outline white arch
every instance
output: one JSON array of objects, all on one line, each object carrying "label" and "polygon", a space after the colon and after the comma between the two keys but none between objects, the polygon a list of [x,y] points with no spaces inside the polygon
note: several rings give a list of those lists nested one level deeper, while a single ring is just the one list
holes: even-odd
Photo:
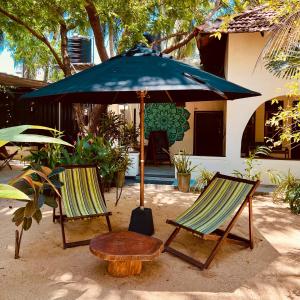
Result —
[{"label": "white arch", "polygon": [[252,115],[260,105],[264,103],[270,99],[276,98],[275,94],[274,97],[268,98],[262,96],[253,98],[249,98],[241,99],[233,101],[227,103],[226,122],[226,157],[230,159],[240,158],[241,148],[241,143],[244,130],[249,120]]},{"label": "white arch", "polygon": [[[290,97],[286,95],[280,95],[282,96],[277,96],[273,98],[265,100],[257,106],[256,107],[251,113],[249,108],[249,110],[245,115],[245,119],[247,114],[249,117],[241,122],[241,126],[243,127],[242,134],[240,141],[240,148],[242,145],[242,141],[244,132],[246,128],[246,126],[249,121],[251,117],[257,110],[261,105],[269,101],[276,100],[274,99],[281,100],[287,100],[289,99],[293,101],[294,100],[296,100],[296,97]],[[241,150],[241,148],[239,149]],[[239,152],[241,153],[241,151]],[[249,113],[251,114],[248,114]]]}]

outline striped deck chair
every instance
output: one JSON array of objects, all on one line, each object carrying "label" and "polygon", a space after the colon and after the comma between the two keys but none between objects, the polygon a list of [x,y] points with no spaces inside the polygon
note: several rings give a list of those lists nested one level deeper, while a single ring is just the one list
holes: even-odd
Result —
[{"label": "striped deck chair", "polygon": [[90,240],[86,240],[73,242],[66,242],[66,239],[64,225],[64,221],[91,218],[105,216],[109,232],[111,230],[111,226],[109,218],[110,213],[107,209],[102,189],[100,178],[98,174],[96,166],[86,165],[77,165],[75,166],[62,166],[66,169],[59,174],[59,180],[64,184],[61,188],[61,197],[58,197],[59,215],[55,215],[55,208],[53,212],[53,223],[57,218],[61,225],[63,248],[69,248],[89,244]]},{"label": "striped deck chair", "polygon": [[[237,178],[216,173],[213,178],[202,193],[191,207],[184,212],[174,220],[167,220],[166,222],[176,227],[168,239],[165,243],[164,251],[176,256],[196,266],[202,270],[207,269],[224,241],[231,242],[253,248],[252,209],[252,196],[255,190],[259,186],[259,181],[253,181]],[[206,261],[203,263],[169,246],[181,229],[184,229],[204,239],[216,240],[217,243],[210,254]],[[249,239],[230,233],[238,218],[247,204],[249,209]],[[224,231],[218,228],[227,221],[230,221]]]}]

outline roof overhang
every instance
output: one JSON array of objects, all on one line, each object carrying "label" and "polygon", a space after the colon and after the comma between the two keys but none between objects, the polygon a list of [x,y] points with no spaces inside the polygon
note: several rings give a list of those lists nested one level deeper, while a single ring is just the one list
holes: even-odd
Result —
[{"label": "roof overhang", "polygon": [[8,87],[26,88],[30,88],[35,89],[43,87],[47,85],[48,83],[42,81],[24,78],[0,72],[0,85]]}]

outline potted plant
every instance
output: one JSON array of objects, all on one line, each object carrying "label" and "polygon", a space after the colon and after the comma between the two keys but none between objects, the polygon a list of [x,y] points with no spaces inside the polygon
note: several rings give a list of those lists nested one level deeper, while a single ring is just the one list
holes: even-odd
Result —
[{"label": "potted plant", "polygon": [[180,154],[171,157],[171,160],[175,167],[177,171],[178,189],[182,192],[188,192],[190,188],[190,186],[191,172],[198,166],[193,166],[192,168],[190,158],[188,155],[187,156],[185,151],[181,151]]},{"label": "potted plant", "polygon": [[115,177],[116,187],[121,188],[124,186],[125,180],[125,174],[127,169],[131,162],[130,160],[128,151],[123,147],[120,147],[116,149],[116,157],[117,155],[116,164],[116,172]]}]

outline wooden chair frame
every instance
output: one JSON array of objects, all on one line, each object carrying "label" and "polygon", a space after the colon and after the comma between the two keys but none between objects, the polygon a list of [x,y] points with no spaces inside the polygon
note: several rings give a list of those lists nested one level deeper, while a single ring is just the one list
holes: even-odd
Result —
[{"label": "wooden chair frame", "polygon": [[0,170],[2,170],[7,165],[10,169],[11,171],[12,169],[12,168],[10,164],[10,162],[13,158],[18,152],[18,150],[17,150],[13,153],[12,154],[8,154],[6,148],[5,150],[5,146],[2,147],[4,147],[4,151],[3,149],[1,153],[0,151],[0,161],[2,161],[1,165],[0,166]]},{"label": "wooden chair frame", "polygon": [[[243,182],[253,184],[253,186],[235,214],[227,226],[225,230],[217,229],[210,234],[202,234],[192,229],[177,223],[172,220],[167,220],[166,223],[173,225],[176,227],[165,243],[164,246],[164,252],[168,252],[173,255],[178,257],[187,262],[197,267],[202,270],[207,269],[216,255],[222,245],[225,241],[228,242],[248,247],[252,250],[254,248],[253,227],[252,199],[252,197],[256,189],[259,185],[261,181],[252,181],[238,178],[221,174],[218,171],[206,187],[203,192],[215,178],[222,178],[231,180],[239,182]],[[217,241],[217,243],[204,263],[197,260],[169,246],[181,229],[184,229],[205,240],[213,240]],[[249,227],[249,239],[230,233],[231,230],[236,223],[239,217],[248,203],[249,217],[248,215]]]},{"label": "wooden chair frame", "polygon": [[[70,248],[78,246],[87,245],[89,245],[91,239],[72,242],[67,242],[66,237],[65,231],[64,222],[71,220],[79,220],[97,218],[103,216],[107,219],[106,220],[109,232],[113,231],[112,230],[110,221],[109,216],[113,214],[110,212],[99,214],[83,216],[73,217],[67,217],[67,216],[63,214],[62,205],[62,201],[61,197],[56,197],[58,204],[59,211],[59,215],[54,214],[56,210],[54,207],[53,212],[53,223],[55,223],[57,219],[60,224],[61,228],[63,247],[63,249]],[[92,167],[97,169],[97,177],[100,188],[104,203],[106,204],[105,198],[104,197],[103,188],[101,180],[101,178],[99,175],[98,170],[96,165],[62,165],[65,169],[84,168]]]}]

